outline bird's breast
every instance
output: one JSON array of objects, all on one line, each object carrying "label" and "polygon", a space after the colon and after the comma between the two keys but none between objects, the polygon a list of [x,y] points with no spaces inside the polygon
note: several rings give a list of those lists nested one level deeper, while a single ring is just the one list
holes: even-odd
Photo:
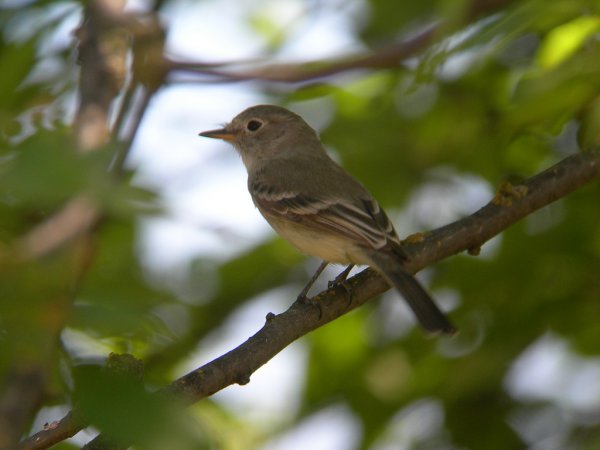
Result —
[{"label": "bird's breast", "polygon": [[315,229],[300,222],[295,222],[263,213],[263,215],[276,232],[295,247],[301,252],[321,259],[328,262],[342,264],[352,264],[363,265],[368,263],[363,256],[364,252],[355,242],[340,236],[331,234],[319,229]]}]

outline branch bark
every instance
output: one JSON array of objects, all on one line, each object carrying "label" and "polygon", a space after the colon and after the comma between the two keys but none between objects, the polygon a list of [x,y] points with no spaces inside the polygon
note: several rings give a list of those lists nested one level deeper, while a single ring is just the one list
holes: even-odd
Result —
[{"label": "branch bark", "polygon": [[[277,315],[269,313],[265,324],[258,332],[238,347],[176,380],[160,392],[166,395],[178,398],[187,404],[191,404],[211,395],[232,384],[247,384],[254,372],[295,340],[351,311],[389,289],[384,279],[371,269],[367,269],[348,280],[353,293],[350,305],[344,288],[335,287],[318,294],[313,300],[319,304],[319,309],[307,302],[296,302],[284,313]],[[503,184],[490,202],[472,215],[432,231],[412,236],[404,243],[411,259],[406,267],[414,273],[429,265],[463,251],[473,252],[484,243],[521,219],[593,181],[600,179],[600,151],[573,155],[518,185]],[[47,447],[36,443],[47,443],[53,441],[48,436],[53,435],[54,440],[65,434],[65,430],[73,434],[78,431],[64,418],[64,430],[58,429],[43,431],[23,442],[21,449],[42,449]],[[102,436],[85,445],[84,449],[99,448],[117,448],[108,443],[106,436]]]}]

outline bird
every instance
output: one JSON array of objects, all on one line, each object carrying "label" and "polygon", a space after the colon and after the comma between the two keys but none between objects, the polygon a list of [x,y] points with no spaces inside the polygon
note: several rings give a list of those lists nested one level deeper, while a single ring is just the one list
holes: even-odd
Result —
[{"label": "bird", "polygon": [[224,140],[232,145],[240,155],[248,174],[248,190],[257,209],[276,232],[301,252],[322,259],[322,263],[299,297],[305,294],[329,262],[349,266],[334,282],[342,282],[354,265],[366,265],[372,267],[400,292],[424,330],[431,334],[456,334],[456,328],[414,276],[404,268],[409,258],[391,221],[380,205],[364,186],[328,155],[315,130],[300,116],[280,106],[272,105],[256,105],[246,109],[221,128],[202,132],[199,136]]}]

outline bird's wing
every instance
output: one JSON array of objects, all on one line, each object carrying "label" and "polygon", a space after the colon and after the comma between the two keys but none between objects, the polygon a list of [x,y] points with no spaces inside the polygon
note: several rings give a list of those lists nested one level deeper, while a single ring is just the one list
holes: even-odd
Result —
[{"label": "bird's wing", "polygon": [[282,192],[276,191],[269,185],[262,183],[254,183],[251,190],[253,199],[257,207],[265,214],[301,223],[306,226],[315,228],[345,237],[357,243],[373,249],[381,249],[387,245],[400,246],[399,240],[391,222],[385,213],[374,199],[370,198],[358,200],[309,195],[305,195],[295,192]]}]

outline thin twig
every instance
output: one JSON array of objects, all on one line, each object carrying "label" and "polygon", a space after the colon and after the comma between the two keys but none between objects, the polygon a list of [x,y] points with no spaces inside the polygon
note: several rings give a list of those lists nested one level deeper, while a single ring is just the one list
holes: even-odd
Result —
[{"label": "thin twig", "polygon": [[75,435],[85,427],[84,423],[71,411],[59,421],[48,425],[42,430],[26,439],[20,444],[19,449],[27,449],[31,450],[36,449],[46,449]]},{"label": "thin twig", "polygon": [[112,163],[110,170],[118,177],[122,175],[127,157],[130,151],[135,138],[139,129],[139,126],[143,118],[154,92],[149,90],[145,87],[139,86],[140,89],[143,89],[140,100],[138,99],[137,104],[131,106],[132,111],[130,119],[131,121],[129,130],[123,140],[118,142],[118,150]]},{"label": "thin twig", "polygon": [[297,64],[272,64],[257,68],[244,70],[231,70],[215,68],[216,64],[206,63],[184,62],[169,60],[167,64],[171,72],[188,72],[200,74],[211,77],[211,81],[224,82],[230,82],[259,79],[265,81],[285,82],[292,83],[317,79],[352,70],[378,69],[396,66],[406,59],[431,45],[439,28],[438,23],[422,29],[418,34],[411,38],[375,52],[342,58],[335,60],[309,62]]},{"label": "thin twig", "polygon": [[[174,59],[165,58],[165,65],[171,73],[176,72],[182,72],[199,74],[209,78],[202,82],[215,83],[220,83],[256,80],[275,82],[295,83],[315,80],[350,71],[380,69],[397,67],[404,61],[431,47],[440,38],[447,37],[447,23],[438,21],[422,28],[416,35],[377,50],[365,53],[350,55],[335,59],[319,60],[300,63],[290,63],[272,64],[246,69],[240,68],[253,63],[252,61],[230,63],[178,61]],[[513,1],[509,0],[480,0],[471,3],[465,12],[464,16],[467,21],[471,22],[482,16],[488,15],[503,7],[507,7]],[[456,22],[454,26],[460,25]]]}]

